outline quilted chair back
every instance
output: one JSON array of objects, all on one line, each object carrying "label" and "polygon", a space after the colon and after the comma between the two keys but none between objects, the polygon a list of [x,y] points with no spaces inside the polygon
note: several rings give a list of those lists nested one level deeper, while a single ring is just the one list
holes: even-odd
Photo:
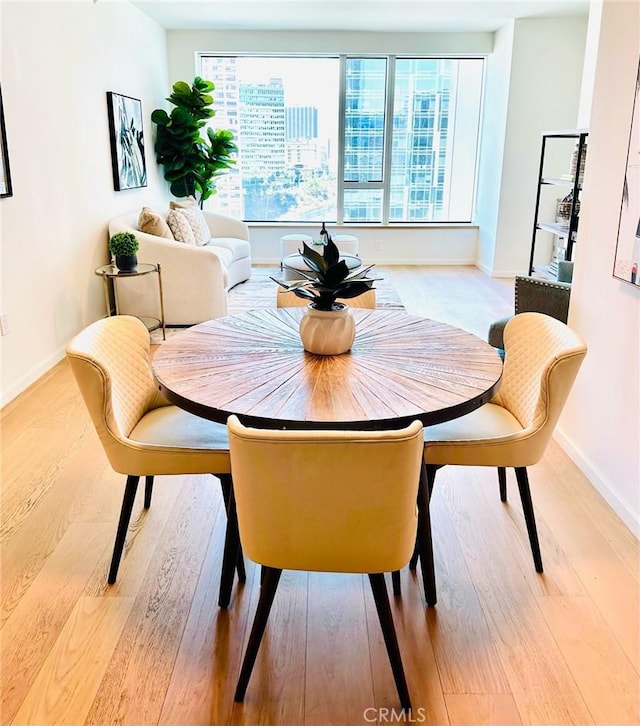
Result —
[{"label": "quilted chair back", "polygon": [[111,464],[116,471],[122,471],[123,447],[129,447],[127,437],[142,417],[150,410],[167,403],[157,390],[150,367],[150,341],[147,329],[139,319],[129,316],[114,316],[99,320],[87,327],[72,340],[66,352],[86,405]]},{"label": "quilted chair back", "polygon": [[505,365],[500,390],[492,402],[502,406],[512,413],[530,436],[528,444],[532,460],[537,460],[541,457],[556,424],[587,350],[586,345],[576,333],[564,324],[550,316],[537,313],[522,313],[509,320],[504,333],[505,353]]},{"label": "quilted chair back", "polygon": [[228,421],[229,440],[240,536],[244,552],[256,562],[273,568],[331,572],[378,573],[400,569],[409,561],[415,545],[417,521],[416,501],[423,450],[423,428],[418,420],[403,430],[376,432],[348,431],[287,431],[244,428],[233,415]]}]

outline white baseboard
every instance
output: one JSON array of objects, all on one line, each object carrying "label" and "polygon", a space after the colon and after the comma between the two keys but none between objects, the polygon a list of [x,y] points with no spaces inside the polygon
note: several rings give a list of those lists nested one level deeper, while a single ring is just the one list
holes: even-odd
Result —
[{"label": "white baseboard", "polygon": [[494,278],[513,278],[517,275],[521,275],[523,274],[521,270],[517,271],[496,271],[491,269],[486,265],[479,261],[475,261],[471,264],[473,264],[488,276]]},{"label": "white baseboard", "polygon": [[280,259],[262,258],[257,258],[254,256],[252,256],[252,265],[270,266],[275,267],[280,267]]},{"label": "white baseboard", "polygon": [[554,434],[554,439],[588,479],[595,488],[599,492],[636,538],[640,540],[640,519],[631,509],[611,488],[597,470],[582,453],[573,444],[561,430],[556,428]]},{"label": "white baseboard", "polygon": [[462,259],[458,258],[450,259],[429,259],[419,260],[414,258],[410,260],[395,258],[389,259],[375,259],[374,264],[382,266],[475,266],[475,259]]},{"label": "white baseboard", "polygon": [[0,400],[0,408],[4,407],[50,370],[65,357],[66,346],[63,346],[56,352],[41,362],[35,367],[22,376],[7,390],[3,390]]},{"label": "white baseboard", "polygon": [[495,270],[491,273],[489,273],[491,277],[496,278],[513,278],[518,275],[524,275],[523,270],[511,271],[495,271]]}]

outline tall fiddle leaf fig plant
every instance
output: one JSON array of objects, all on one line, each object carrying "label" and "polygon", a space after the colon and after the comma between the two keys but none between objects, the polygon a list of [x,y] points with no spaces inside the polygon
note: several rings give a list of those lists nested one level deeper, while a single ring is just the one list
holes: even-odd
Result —
[{"label": "tall fiddle leaf fig plant", "polygon": [[166,99],[175,106],[169,115],[163,108],[154,110],[150,119],[158,126],[155,147],[157,162],[164,166],[164,177],[170,184],[171,193],[179,198],[191,195],[197,198],[201,207],[206,199],[216,193],[215,179],[236,163],[232,156],[238,151],[231,131],[207,127],[203,137],[202,132],[208,120],[214,116],[213,97],[210,93],[216,86],[211,82],[196,76],[191,86],[182,80],[172,86],[172,94]]}]

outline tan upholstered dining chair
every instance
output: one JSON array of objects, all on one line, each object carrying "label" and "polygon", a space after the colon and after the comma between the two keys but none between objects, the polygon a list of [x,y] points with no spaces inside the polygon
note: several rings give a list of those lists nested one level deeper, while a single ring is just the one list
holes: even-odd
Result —
[{"label": "tan upholstered dining chair", "polygon": [[[426,428],[424,453],[429,491],[432,492],[437,469],[445,465],[490,466],[499,468],[500,497],[503,502],[507,499],[505,471],[507,467],[514,467],[536,571],[542,573],[543,568],[528,477],[527,468],[541,459],[586,353],[586,346],[577,334],[563,323],[549,316],[538,313],[520,313],[508,322],[504,330],[505,362],[501,385],[498,394],[488,403],[473,412],[455,420]],[[416,558],[415,553],[410,565],[415,568]]]},{"label": "tan upholstered dining chair", "polygon": [[235,694],[235,701],[243,700],[279,581],[283,569],[368,574],[401,705],[410,710],[411,705],[392,617],[383,573],[399,569],[409,561],[416,536],[418,480],[422,466],[423,438],[421,423],[415,422],[403,430],[374,432],[348,431],[290,431],[246,429],[233,415],[228,421],[230,447],[237,517],[242,548],[248,557],[263,566],[263,578],[259,601]]},{"label": "tan upholstered dining chair", "polygon": [[[150,507],[154,475],[165,475],[210,473],[219,477],[226,502],[231,489],[230,460],[226,426],[202,419],[170,404],[157,390],[150,365],[150,338],[146,327],[139,319],[129,316],[115,316],[96,321],[77,335],[68,346],[66,353],[83,397],[110,464],[114,470],[127,476],[123,501],[107,583],[113,584],[116,579],[140,477],[145,476],[144,508]],[[245,580],[241,553],[235,563],[224,561],[221,581],[220,606],[228,605],[236,564],[240,579]]]}]

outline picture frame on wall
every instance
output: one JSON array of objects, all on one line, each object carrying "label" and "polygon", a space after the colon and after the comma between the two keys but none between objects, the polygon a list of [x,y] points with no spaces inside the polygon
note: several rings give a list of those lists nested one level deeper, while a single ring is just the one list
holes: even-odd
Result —
[{"label": "picture frame on wall", "polygon": [[1,87],[0,89],[0,198],[8,197],[12,197],[12,186],[9,161],[3,104]]},{"label": "picture frame on wall", "polygon": [[114,190],[119,191],[147,186],[147,176],[144,143],[142,105],[141,100],[121,94],[109,91],[107,97]]},{"label": "picture frame on wall", "polygon": [[640,59],[637,73],[626,167],[622,193],[622,198],[614,265],[613,276],[640,288]]}]

